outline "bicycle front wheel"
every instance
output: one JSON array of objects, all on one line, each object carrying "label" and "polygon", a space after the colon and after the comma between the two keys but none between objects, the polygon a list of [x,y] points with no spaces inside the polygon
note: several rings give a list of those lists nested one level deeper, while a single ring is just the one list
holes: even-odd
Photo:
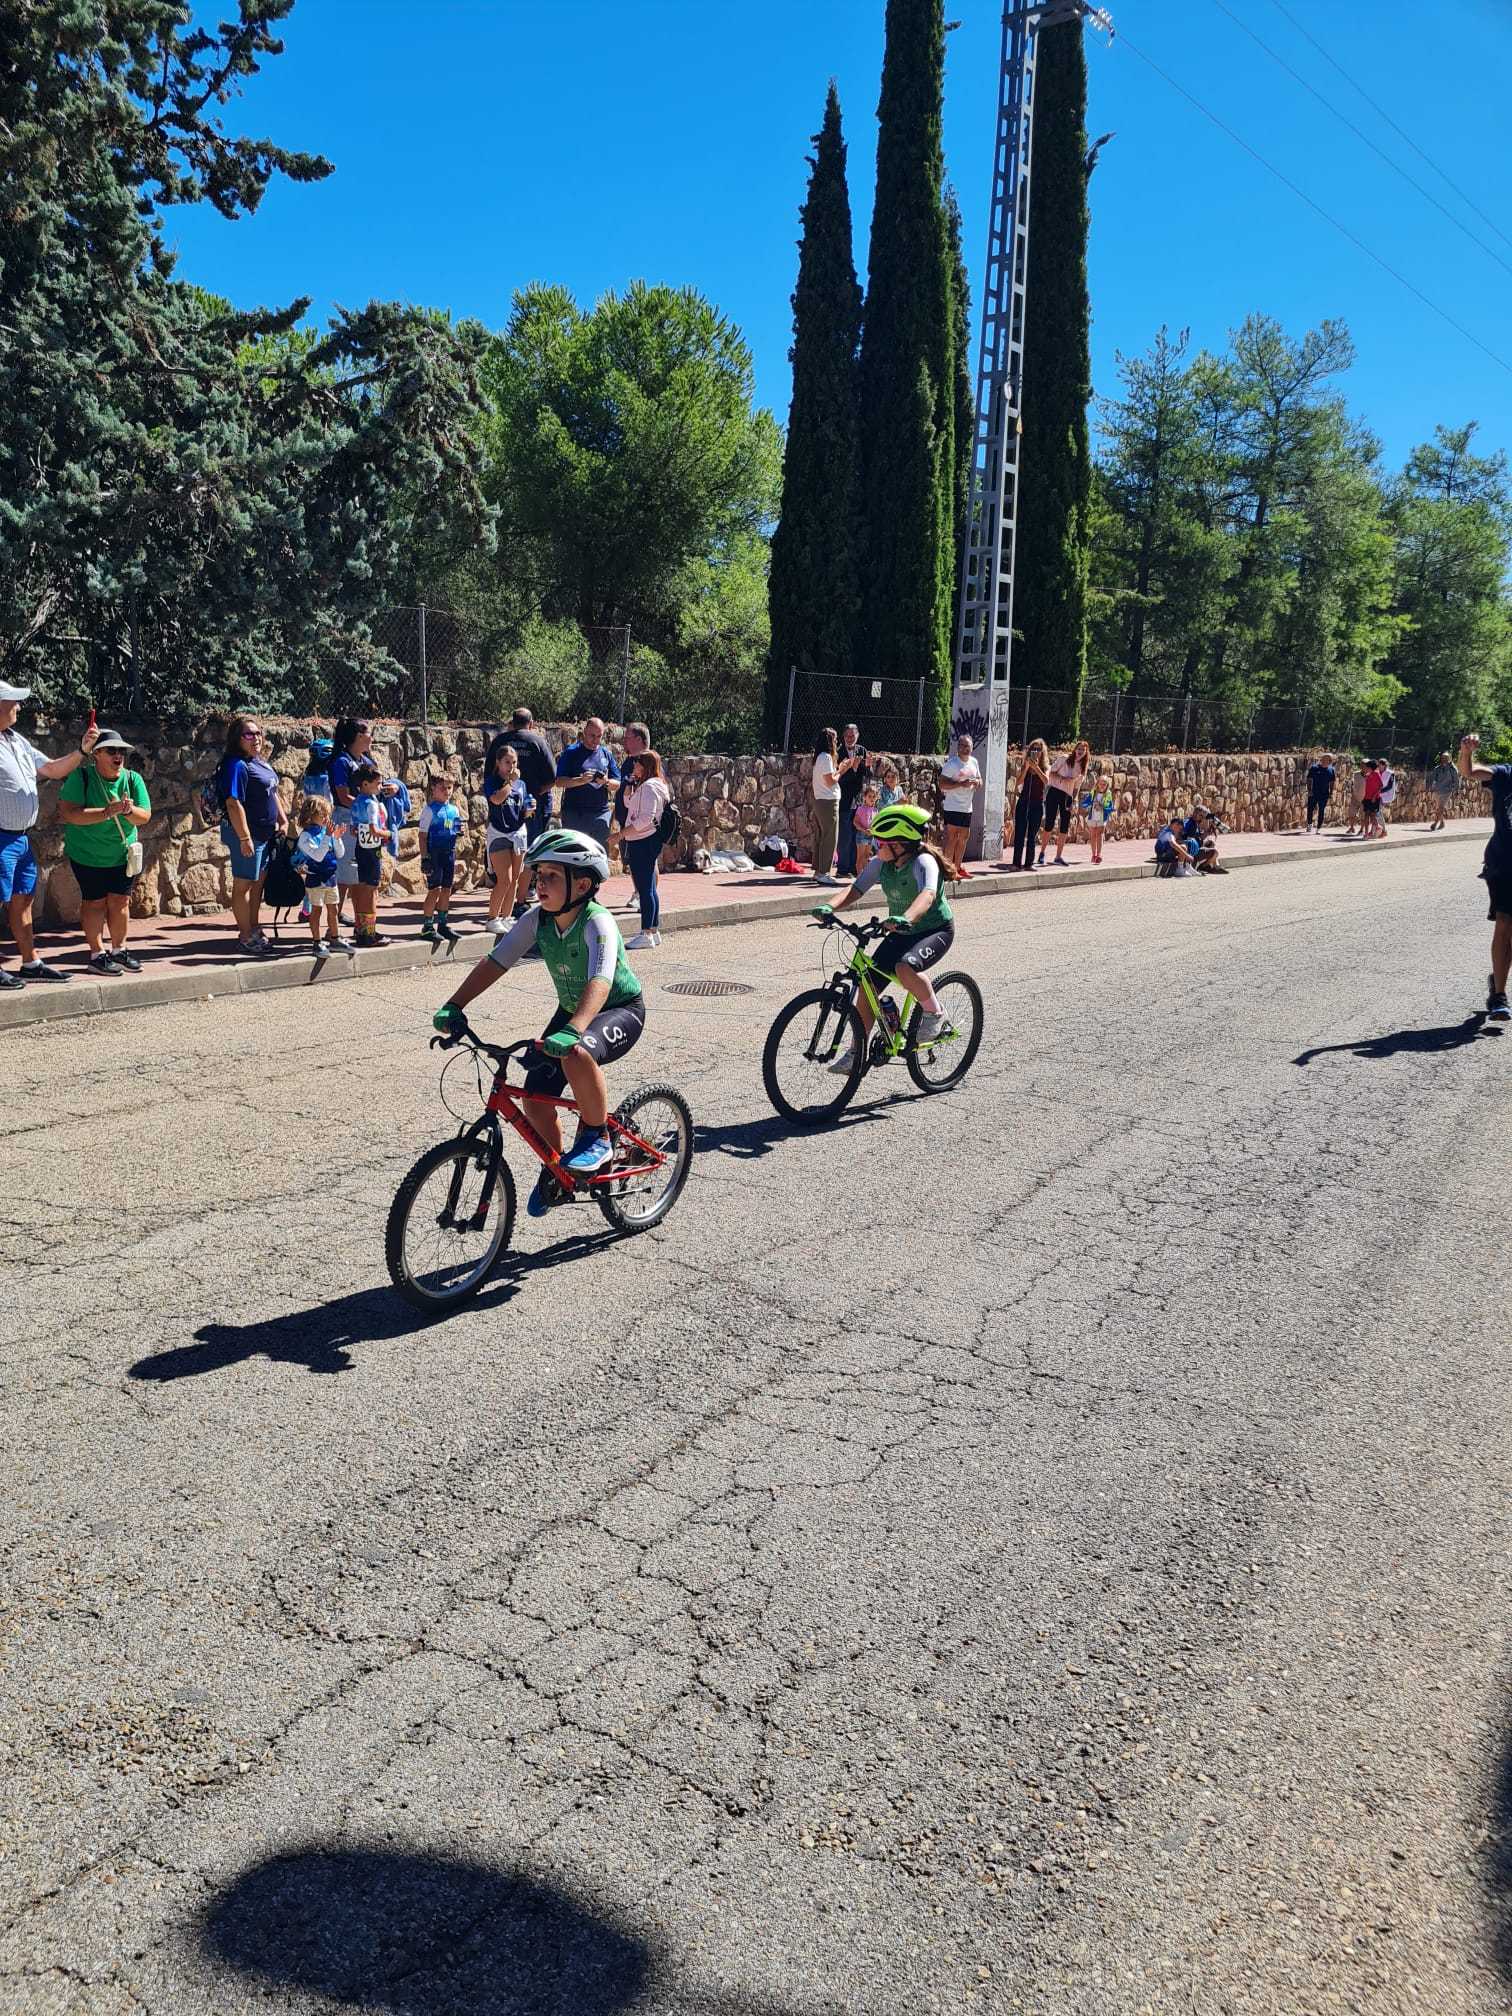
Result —
[{"label": "bicycle front wheel", "polygon": [[[640,1088],[615,1111],[615,1122],[649,1144],[666,1160],[643,1175],[631,1175],[594,1189],[595,1199],[610,1225],[623,1232],[642,1232],[661,1222],[676,1203],[690,1171],[693,1143],[693,1118],[685,1098],[668,1084],[656,1084]],[[616,1162],[632,1167],[645,1161],[644,1153],[615,1134]]]},{"label": "bicycle front wheel", "polygon": [[852,1002],[840,1002],[830,989],[813,989],[796,996],[776,1017],[768,1034],[763,1055],[763,1078],[768,1097],[779,1115],[798,1127],[814,1127],[838,1118],[853,1097],[865,1068],[866,1046],[859,1014]]},{"label": "bicycle front wheel", "polygon": [[922,1011],[915,1002],[909,1020],[906,1064],[913,1081],[924,1092],[940,1092],[958,1083],[969,1069],[980,1047],[983,1028],[983,999],[977,983],[965,972],[951,972],[933,979],[934,990],[946,1024],[939,1037],[917,1048],[915,1030]]},{"label": "bicycle front wheel", "polygon": [[478,1293],[512,1239],[517,1204],[512,1174],[501,1154],[490,1184],[495,1146],[485,1137],[443,1141],[420,1158],[402,1181],[389,1212],[385,1244],[386,1261],[395,1289],[411,1306],[431,1316],[457,1307]]}]

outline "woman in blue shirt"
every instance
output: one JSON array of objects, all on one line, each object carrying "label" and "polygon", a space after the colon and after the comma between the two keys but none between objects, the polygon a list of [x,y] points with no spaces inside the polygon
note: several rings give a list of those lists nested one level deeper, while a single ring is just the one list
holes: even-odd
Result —
[{"label": "woman in blue shirt", "polygon": [[252,956],[270,956],[272,948],[258,925],[269,841],[286,828],[286,818],[278,797],[278,775],[264,757],[262,731],[250,717],[236,717],[230,722],[219,770],[218,785],[222,808],[220,836],[230,855],[232,874],[232,908],[238,934],[239,951]]}]

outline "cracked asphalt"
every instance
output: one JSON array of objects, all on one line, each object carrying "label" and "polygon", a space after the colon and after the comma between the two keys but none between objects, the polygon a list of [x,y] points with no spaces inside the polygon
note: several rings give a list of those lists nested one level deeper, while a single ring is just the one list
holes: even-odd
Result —
[{"label": "cracked asphalt", "polygon": [[[771,1014],[816,971],[820,941],[790,921],[686,934],[645,961],[651,1024],[616,1083],[670,1078],[693,1102],[701,1147],[684,1200],[659,1232],[618,1242],[584,1209],[520,1227],[521,1253],[467,1313],[422,1328],[389,1291],[381,1251],[387,1201],[415,1153],[448,1130],[426,1024],[448,983],[433,973],[49,1025],[6,1037],[7,1134],[0,1146],[6,1504],[0,1627],[0,2011],[16,2016],[382,2011],[408,2016],[806,2016],[994,2009],[1072,2016],[1506,2010],[1512,2003],[1512,1759],[1508,1730],[1507,1143],[1512,1037],[1479,1024],[1488,930],[1475,848],[1453,845],[1178,884],[1144,882],[965,906],[954,956],[984,983],[989,1030],[967,1087],[931,1100],[888,1072],[831,1134],[789,1137],[764,1105],[758,1053]],[[492,993],[483,1019],[502,1040],[545,1019],[538,968]],[[666,982],[710,975],[754,983],[744,999],[678,999]]]}]

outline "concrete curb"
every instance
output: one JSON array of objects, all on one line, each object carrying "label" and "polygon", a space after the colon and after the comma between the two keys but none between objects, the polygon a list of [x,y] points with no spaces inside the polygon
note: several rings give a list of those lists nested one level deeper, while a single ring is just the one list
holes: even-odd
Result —
[{"label": "concrete curb", "polygon": [[[487,932],[470,932],[446,955],[417,939],[319,961],[295,951],[268,961],[229,961],[189,971],[147,972],[109,982],[80,979],[61,986],[37,986],[0,996],[0,1031],[89,1015],[338,982],[435,967],[452,968],[482,956],[494,942]],[[1027,896],[1106,883],[1154,878],[1153,861],[1077,867],[1065,874],[976,873],[951,889],[951,902],[994,896]],[[811,883],[801,889],[779,890],[736,903],[697,905],[665,913],[663,936],[803,914],[815,906],[815,892]],[[1380,850],[1361,845],[1341,857],[1335,842],[1318,846],[1267,850],[1230,858],[1230,871],[1328,858],[1376,858]],[[1451,832],[1399,836],[1388,842],[1386,850],[1484,840],[1485,831]]]}]

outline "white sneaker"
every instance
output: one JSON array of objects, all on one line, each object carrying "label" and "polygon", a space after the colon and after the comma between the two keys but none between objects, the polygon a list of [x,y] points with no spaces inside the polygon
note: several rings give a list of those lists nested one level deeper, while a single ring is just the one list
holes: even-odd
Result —
[{"label": "white sneaker", "polygon": [[837,878],[827,874],[823,874],[814,876],[814,886],[837,887],[841,886]]},{"label": "white sneaker", "polygon": [[488,930],[496,937],[503,936],[509,927],[506,919],[497,916],[489,918],[487,925]]},{"label": "white sneaker", "polygon": [[917,1044],[937,1041],[945,1027],[945,1017],[943,1012],[930,1013],[921,1012],[917,1019],[914,1033]]},{"label": "white sneaker", "polygon": [[650,939],[653,946],[658,948],[662,943],[662,934],[657,930],[650,933]]},{"label": "white sneaker", "polygon": [[657,934],[644,931],[640,931],[626,942],[626,950],[647,949],[652,949],[660,942]]},{"label": "white sneaker", "polygon": [[853,1049],[847,1049],[828,1068],[830,1072],[836,1075],[848,1076],[854,1067],[855,1054]]}]

